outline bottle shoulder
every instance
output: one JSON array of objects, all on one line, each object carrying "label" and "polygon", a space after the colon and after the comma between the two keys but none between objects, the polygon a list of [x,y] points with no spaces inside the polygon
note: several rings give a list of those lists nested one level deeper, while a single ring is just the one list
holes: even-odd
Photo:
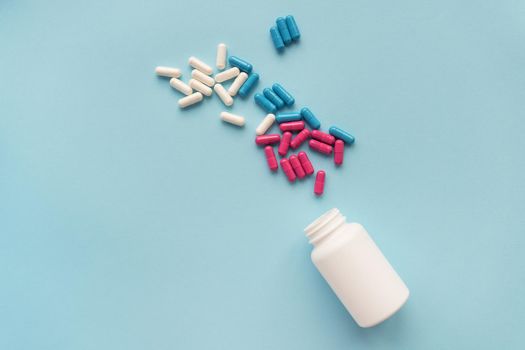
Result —
[{"label": "bottle shoulder", "polygon": [[350,244],[357,239],[361,239],[363,235],[367,235],[366,231],[362,225],[358,223],[346,223],[333,232],[312,250],[311,257],[314,262],[330,256],[331,255]]}]

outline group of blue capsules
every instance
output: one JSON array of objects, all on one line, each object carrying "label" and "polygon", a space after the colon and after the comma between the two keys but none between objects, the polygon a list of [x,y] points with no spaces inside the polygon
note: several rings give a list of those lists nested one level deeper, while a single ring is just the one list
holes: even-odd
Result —
[{"label": "group of blue capsules", "polygon": [[[256,128],[256,144],[263,146],[269,168],[273,171],[277,171],[279,167],[272,145],[279,144],[278,153],[281,157],[279,164],[290,182],[304,178],[314,173],[314,169],[305,151],[286,158],[289,148],[296,149],[307,140],[311,149],[326,155],[334,154],[334,163],[339,167],[343,162],[344,146],[353,144],[355,140],[351,134],[335,126],[330,127],[328,133],[320,131],[321,124],[319,120],[309,108],[304,107],[298,112],[277,112],[283,108],[294,106],[295,98],[280,83],[275,83],[270,87],[263,88],[262,93],[254,93],[254,102],[268,114]],[[233,99],[237,94],[244,98],[249,96],[259,81],[259,74],[253,72],[253,65],[245,60],[236,56],[227,57],[227,46],[222,43],[217,46],[216,66],[219,71],[213,76],[213,68],[196,57],[190,57],[188,63],[193,69],[188,83],[181,81],[182,71],[177,68],[161,66],[155,68],[157,76],[170,77],[170,86],[186,96],[179,99],[178,104],[181,109],[201,102],[205,96],[211,96],[214,91],[227,108],[233,105]],[[280,50],[301,37],[294,16],[278,17],[275,25],[269,30],[275,49]],[[224,111],[219,114],[223,121],[240,127],[245,125],[245,117]],[[324,190],[325,174],[324,170],[318,170],[313,190],[316,195],[322,195]],[[279,125],[280,131],[284,134],[266,134],[275,122]],[[233,80],[227,90],[222,83]],[[231,67],[226,70],[226,61]]]}]

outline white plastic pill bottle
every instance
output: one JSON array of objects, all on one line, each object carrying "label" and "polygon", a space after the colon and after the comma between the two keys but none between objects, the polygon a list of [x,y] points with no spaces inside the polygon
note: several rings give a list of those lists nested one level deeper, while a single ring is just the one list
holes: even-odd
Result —
[{"label": "white plastic pill bottle", "polygon": [[338,209],[334,208],[324,214],[307,227],[305,229],[306,235],[313,247],[311,257],[314,264],[340,300],[360,327],[372,327],[387,319],[399,310],[407,300],[409,296],[408,288],[384,256],[362,225],[355,223],[347,223],[345,218]]}]

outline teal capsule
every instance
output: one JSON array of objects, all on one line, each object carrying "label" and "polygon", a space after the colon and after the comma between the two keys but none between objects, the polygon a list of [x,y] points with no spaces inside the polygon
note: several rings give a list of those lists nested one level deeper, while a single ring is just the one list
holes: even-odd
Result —
[{"label": "teal capsule", "polygon": [[272,113],[273,114],[275,113],[277,109],[275,105],[268,99],[262,94],[258,93],[254,94],[254,99],[257,105],[258,105],[262,108],[268,113]]},{"label": "teal capsule", "polygon": [[285,105],[284,101],[272,90],[268,88],[264,88],[266,89],[263,89],[263,93],[266,98],[275,105],[276,108],[279,109],[283,108]]},{"label": "teal capsule", "polygon": [[319,121],[309,108],[305,107],[301,109],[301,115],[305,122],[313,129],[319,129],[321,125],[320,121]]},{"label": "teal capsule", "polygon": [[276,20],[277,27],[284,43],[285,45],[289,45],[292,41],[290,33],[287,26],[286,21],[283,17],[278,17]]},{"label": "teal capsule", "polygon": [[252,64],[236,56],[231,56],[230,55],[229,60],[230,65],[234,67],[238,67],[240,70],[250,74],[253,69],[253,68]]},{"label": "teal capsule", "polygon": [[282,38],[277,28],[278,27],[273,26],[270,30],[270,34],[274,45],[277,50],[281,50],[284,49],[285,46]]},{"label": "teal capsule", "polygon": [[329,129],[329,134],[330,134],[336,138],[339,139],[343,140],[346,144],[351,145],[355,140],[354,136],[353,136],[347,132],[335,126],[331,126]]},{"label": "teal capsule", "polygon": [[273,91],[284,101],[287,106],[289,106],[293,105],[295,101],[294,97],[279,84],[275,83],[272,87]]},{"label": "teal capsule", "polygon": [[302,119],[302,117],[300,112],[281,112],[283,113],[278,113],[276,116],[276,122],[280,124],[281,123],[294,121],[298,121]]},{"label": "teal capsule", "polygon": [[255,86],[257,83],[259,79],[259,75],[256,73],[252,73],[241,87],[238,92],[238,96],[244,97],[248,96],[251,91]]},{"label": "teal capsule", "polygon": [[297,25],[293,16],[292,15],[288,15],[285,20],[286,20],[287,27],[290,34],[292,40],[298,40],[300,37],[300,33]]}]

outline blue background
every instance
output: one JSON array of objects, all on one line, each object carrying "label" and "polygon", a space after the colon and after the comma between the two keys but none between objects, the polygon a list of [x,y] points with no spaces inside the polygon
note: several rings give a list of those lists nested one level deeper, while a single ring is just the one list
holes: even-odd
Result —
[{"label": "blue background", "polygon": [[[525,345],[525,261],[525,175],[525,3],[521,1],[383,1],[295,2],[129,1],[46,1],[2,0],[0,6],[0,349],[325,349],[523,349]],[[213,64],[217,43],[227,42],[230,52],[250,60],[261,75],[259,90],[278,80],[296,96],[296,108],[308,105],[327,127],[336,124],[354,133],[358,142],[347,150],[345,166],[336,170],[330,159],[312,154],[313,166],[327,170],[326,196],[315,199],[312,179],[289,186],[282,174],[270,175],[262,151],[254,145],[254,129],[265,114],[250,100],[236,99],[232,111],[248,117],[244,130],[223,124],[218,117],[224,107],[215,95],[189,111],[177,108],[179,94],[153,72],[156,65],[180,66],[188,80],[187,59],[191,54]],[[305,225],[333,206],[366,227],[412,291],[410,300],[397,316],[372,329],[359,329],[309,261],[310,247],[302,232]],[[277,56],[267,32],[278,15],[294,14],[302,33],[301,42]]]}]

